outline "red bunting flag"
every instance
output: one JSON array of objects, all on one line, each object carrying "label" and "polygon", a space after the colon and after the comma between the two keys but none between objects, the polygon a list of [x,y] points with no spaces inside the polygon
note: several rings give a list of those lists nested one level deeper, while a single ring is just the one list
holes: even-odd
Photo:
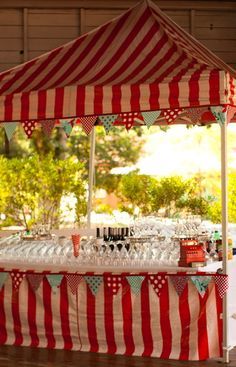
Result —
[{"label": "red bunting flag", "polygon": [[50,136],[55,125],[55,120],[44,120],[46,121],[41,121],[42,128],[45,135]]},{"label": "red bunting flag", "polygon": [[16,272],[14,271],[13,273],[13,270],[10,274],[10,277],[11,275],[14,290],[18,291],[21,283],[23,280],[25,276],[25,274],[21,272],[17,271]]},{"label": "red bunting flag", "polygon": [[36,121],[32,121],[34,120],[30,121],[23,121],[22,124],[24,130],[28,138],[31,138],[32,134],[35,129],[36,125]]},{"label": "red bunting flag", "polygon": [[79,284],[83,277],[81,275],[75,274],[69,274],[65,276],[70,289],[73,295],[74,293],[74,296],[77,292],[77,291]]},{"label": "red bunting flag", "polygon": [[183,109],[175,108],[177,109],[170,110],[172,109],[168,109],[164,111],[164,116],[168,124],[171,124],[183,111]]},{"label": "red bunting flag", "polygon": [[118,292],[121,286],[122,282],[122,277],[119,275],[106,275],[108,276],[104,276],[104,283],[107,288],[108,286],[109,291],[114,295],[116,295]]},{"label": "red bunting flag", "polygon": [[87,116],[85,117],[79,118],[80,121],[84,131],[85,131],[87,135],[89,135],[97,119],[97,116]]},{"label": "red bunting flag", "polygon": [[149,280],[154,290],[158,297],[160,297],[161,292],[167,281],[167,276],[164,274],[158,274],[153,275],[149,275]]}]

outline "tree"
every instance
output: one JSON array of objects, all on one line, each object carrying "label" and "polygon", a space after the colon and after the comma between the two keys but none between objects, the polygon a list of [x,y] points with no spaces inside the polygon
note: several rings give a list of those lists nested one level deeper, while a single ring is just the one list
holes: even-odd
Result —
[{"label": "tree", "polygon": [[19,158],[8,159],[0,157],[1,176],[0,189],[0,209],[3,212],[16,223],[23,225],[27,228],[36,223],[49,224],[51,227],[59,224],[58,223],[60,213],[59,208],[62,196],[73,193],[77,199],[77,215],[84,215],[85,197],[85,188],[82,179],[83,166],[72,158],[64,160],[56,160],[50,155],[41,158],[38,154],[28,158]]}]

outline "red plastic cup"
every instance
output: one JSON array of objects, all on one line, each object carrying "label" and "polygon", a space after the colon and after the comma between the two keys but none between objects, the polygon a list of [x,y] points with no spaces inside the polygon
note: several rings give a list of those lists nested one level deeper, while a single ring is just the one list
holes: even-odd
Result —
[{"label": "red plastic cup", "polygon": [[79,255],[80,239],[80,234],[72,234],[71,239],[72,239],[73,247],[73,252],[75,257],[78,257]]}]

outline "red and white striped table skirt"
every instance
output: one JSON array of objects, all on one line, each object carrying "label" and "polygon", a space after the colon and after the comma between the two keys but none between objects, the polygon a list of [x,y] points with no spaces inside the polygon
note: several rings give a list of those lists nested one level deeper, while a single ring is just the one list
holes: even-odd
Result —
[{"label": "red and white striped table skirt", "polygon": [[64,276],[56,292],[52,287],[45,276],[35,292],[25,276],[17,292],[14,288],[13,279],[9,276],[0,291],[0,344],[52,348],[61,348],[72,350],[144,356],[151,356],[166,359],[201,360],[222,356],[222,299],[214,282],[210,283],[203,298],[190,280],[179,297],[169,278],[158,297],[150,283],[144,279],[139,294],[134,294],[131,288],[122,284],[117,294],[113,295],[102,281],[96,296],[82,277],[76,295],[72,293]]}]

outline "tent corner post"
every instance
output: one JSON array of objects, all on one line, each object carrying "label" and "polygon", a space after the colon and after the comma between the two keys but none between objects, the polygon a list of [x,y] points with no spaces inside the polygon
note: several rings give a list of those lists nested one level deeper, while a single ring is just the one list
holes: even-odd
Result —
[{"label": "tent corner post", "polygon": [[[227,123],[221,125],[221,196],[222,210],[221,214],[222,226],[222,233],[223,255],[223,274],[228,275],[228,175],[227,152]],[[229,323],[228,316],[228,295],[226,291],[223,301],[223,363],[229,363],[229,346],[228,327]]]},{"label": "tent corner post", "polygon": [[94,178],[95,166],[94,161],[95,163],[95,127],[94,127],[91,132],[90,137],[90,148],[89,165],[89,169],[88,188],[88,194],[87,213],[87,228],[90,229],[91,227],[91,221],[92,203]]}]

